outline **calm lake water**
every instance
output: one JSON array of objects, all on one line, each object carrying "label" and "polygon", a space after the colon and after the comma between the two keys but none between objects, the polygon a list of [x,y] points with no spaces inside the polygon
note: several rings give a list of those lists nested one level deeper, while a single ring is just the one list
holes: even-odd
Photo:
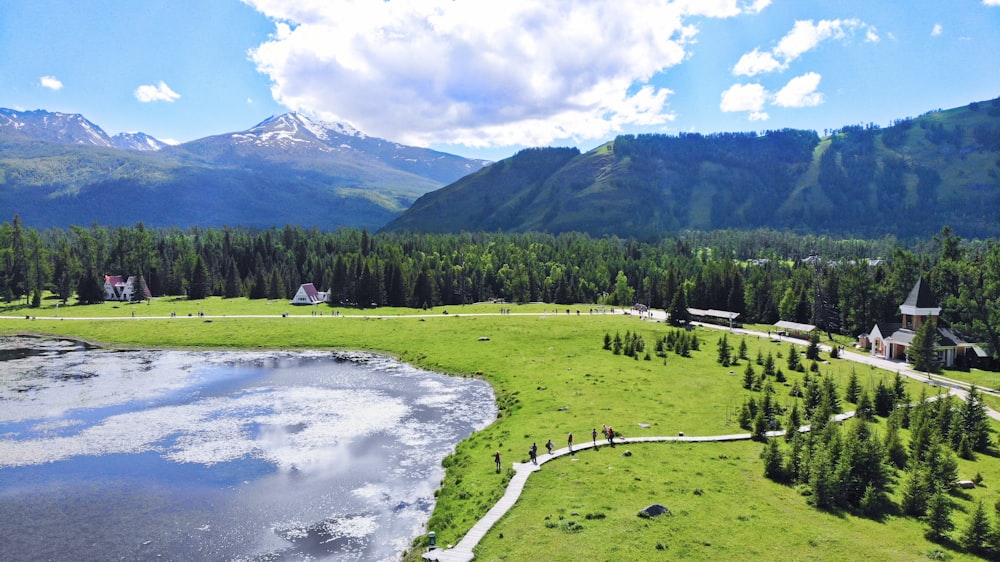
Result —
[{"label": "calm lake water", "polygon": [[0,560],[395,560],[423,530],[444,472],[440,464],[457,442],[496,419],[493,391],[483,382],[422,371],[380,356],[361,354],[250,352],[111,351],[88,349],[76,342],[0,337]]}]

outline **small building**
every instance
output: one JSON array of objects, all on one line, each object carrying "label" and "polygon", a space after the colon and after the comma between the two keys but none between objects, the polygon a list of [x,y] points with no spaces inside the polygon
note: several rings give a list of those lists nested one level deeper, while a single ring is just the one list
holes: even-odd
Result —
[{"label": "small building", "polygon": [[794,337],[802,339],[809,339],[811,333],[817,329],[817,326],[809,324],[786,321],[780,321],[775,323],[776,333],[780,336],[785,336]]},{"label": "small building", "polygon": [[737,323],[736,319],[740,316],[740,312],[725,311],[713,309],[699,309],[687,307],[689,317],[692,321],[696,321],[732,327],[741,327],[741,324]]},{"label": "small building", "polygon": [[307,283],[301,285],[289,303],[295,305],[309,305],[318,304],[326,301],[328,292],[317,291],[313,283]]},{"label": "small building", "polygon": [[934,321],[937,325],[937,340],[934,348],[942,365],[952,368],[956,363],[967,364],[967,354],[979,355],[975,345],[966,341],[949,328],[941,325],[938,321],[941,309],[926,283],[920,278],[916,283],[905,300],[899,307],[902,322],[896,323],[877,323],[868,333],[859,335],[859,346],[870,351],[871,355],[880,358],[908,361],[907,353],[917,331],[925,322]]},{"label": "small building", "polygon": [[[130,276],[126,279],[122,276],[104,275],[104,297],[105,301],[121,301],[126,302],[134,300],[134,295],[138,281],[135,276]],[[144,294],[145,299],[152,298],[152,295],[147,285],[143,284]]]}]

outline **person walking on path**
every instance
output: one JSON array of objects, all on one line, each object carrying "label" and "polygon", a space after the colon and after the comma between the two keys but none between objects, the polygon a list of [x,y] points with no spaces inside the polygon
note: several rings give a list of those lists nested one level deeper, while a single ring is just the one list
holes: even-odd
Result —
[{"label": "person walking on path", "polygon": [[568,435],[568,448],[571,453],[573,452],[573,435],[571,431]]},{"label": "person walking on path", "polygon": [[533,443],[531,447],[529,449],[529,455],[530,459],[533,464],[537,464],[537,448],[536,444]]},{"label": "person walking on path", "polygon": [[546,447],[548,451],[548,454],[551,455],[554,447],[554,444],[550,438],[546,443]]},{"label": "person walking on path", "polygon": [[592,434],[593,444],[595,449],[597,448],[596,439],[598,434],[596,428],[596,427],[592,429]]},{"label": "person walking on path", "polygon": [[607,432],[607,437],[609,445],[613,446],[614,432],[613,427],[609,426],[608,425]]},{"label": "person walking on path", "polygon": [[496,466],[496,473],[500,474],[502,466],[500,451],[496,451],[494,458]]}]

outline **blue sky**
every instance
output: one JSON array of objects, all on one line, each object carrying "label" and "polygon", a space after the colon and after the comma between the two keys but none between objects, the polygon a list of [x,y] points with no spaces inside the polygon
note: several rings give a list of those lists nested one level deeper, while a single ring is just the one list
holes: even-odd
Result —
[{"label": "blue sky", "polygon": [[755,131],[788,127],[823,130],[859,123],[889,124],[891,120],[1000,96],[1000,0],[917,0],[888,2],[867,0],[620,0],[614,1],[336,0],[5,0],[0,16],[0,107],[80,113],[110,133],[133,131],[182,142],[213,134],[244,130],[273,114],[296,110],[316,119],[347,122],[367,134],[473,157],[500,159],[526,146],[578,146],[584,151],[623,133]]}]

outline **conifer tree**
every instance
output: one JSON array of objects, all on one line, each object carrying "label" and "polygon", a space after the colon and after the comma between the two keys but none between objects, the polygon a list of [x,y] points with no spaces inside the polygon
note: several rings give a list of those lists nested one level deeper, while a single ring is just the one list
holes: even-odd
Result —
[{"label": "conifer tree", "polygon": [[961,421],[961,430],[963,434],[967,438],[972,449],[978,452],[985,452],[990,446],[990,424],[985,405],[982,401],[981,392],[973,385],[970,389],[967,397],[961,409],[960,417]]},{"label": "conifer tree", "polygon": [[799,354],[794,345],[795,344],[790,344],[787,362],[789,371],[804,371],[800,361]]},{"label": "conifer tree", "polygon": [[895,406],[895,396],[893,392],[884,382],[880,380],[877,385],[874,400],[875,413],[880,416],[887,417],[891,414]]},{"label": "conifer tree", "polygon": [[730,347],[728,343],[727,336],[725,334],[718,340],[717,349],[717,362],[724,367],[728,367],[730,364]]},{"label": "conifer tree", "polygon": [[764,461],[764,476],[775,481],[784,481],[784,476],[783,472],[784,466],[784,458],[778,444],[778,439],[767,439],[767,444],[761,453],[761,457]]},{"label": "conifer tree", "polygon": [[687,310],[687,300],[683,289],[678,289],[674,294],[669,307],[668,312],[670,323],[675,326],[681,326],[690,323],[690,316]]},{"label": "conifer tree", "polygon": [[912,363],[915,370],[931,373],[937,373],[940,369],[940,363],[936,349],[938,334],[936,327],[936,322],[929,320],[920,325],[916,331],[907,352],[909,361]]},{"label": "conifer tree", "polygon": [[[763,373],[765,377],[775,377],[777,374],[773,355],[769,352],[766,358],[763,362]],[[777,382],[783,382],[782,380]]]},{"label": "conifer tree", "polygon": [[883,447],[885,451],[887,462],[898,469],[905,468],[907,461],[907,456],[906,449],[899,434],[899,422],[891,416],[888,423]]},{"label": "conifer tree", "polygon": [[962,533],[960,541],[961,546],[969,552],[978,553],[983,553],[986,549],[987,543],[990,533],[990,522],[988,517],[982,500],[980,500],[968,521],[967,525]]},{"label": "conifer tree", "polygon": [[951,512],[953,508],[950,499],[944,491],[940,490],[931,495],[928,501],[927,508],[926,522],[928,527],[927,532],[928,538],[935,541],[940,541],[947,538],[948,533],[954,529],[954,524],[951,519]]},{"label": "conifer tree", "polygon": [[748,362],[744,370],[743,377],[743,388],[749,390],[755,389],[756,381],[756,375],[754,370],[752,364]]},{"label": "conifer tree", "polygon": [[844,401],[856,404],[858,404],[858,400],[861,389],[861,385],[859,383],[856,371],[852,368],[845,391]]},{"label": "conifer tree", "polygon": [[809,342],[806,352],[806,358],[813,361],[818,361],[820,358],[820,349],[819,347],[820,337],[818,329],[810,333]]},{"label": "conifer tree", "polygon": [[857,399],[857,405],[856,414],[858,418],[867,421],[874,421],[874,408],[872,402],[866,389],[862,388]]},{"label": "conifer tree", "polygon": [[798,406],[797,402],[793,404],[788,416],[786,436],[786,441],[791,441],[799,432],[799,430],[802,425],[801,415]]},{"label": "conifer tree", "polygon": [[902,486],[901,508],[904,514],[915,516],[923,516],[926,512],[929,499],[931,494],[931,490],[927,484],[928,480],[920,467],[916,464],[905,473]]}]

